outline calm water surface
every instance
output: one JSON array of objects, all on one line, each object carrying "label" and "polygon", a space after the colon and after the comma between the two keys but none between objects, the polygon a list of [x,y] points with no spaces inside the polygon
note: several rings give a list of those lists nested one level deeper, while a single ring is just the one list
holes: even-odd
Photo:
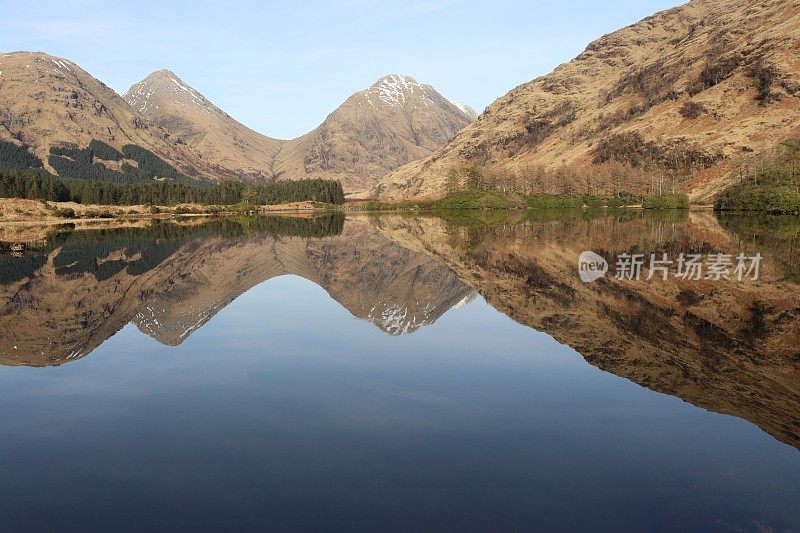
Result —
[{"label": "calm water surface", "polygon": [[[68,228],[3,228],[0,262],[0,520],[1,530],[374,530],[378,529],[473,530],[799,530],[800,526],[800,280],[797,249],[799,227],[792,219],[716,219],[709,214],[677,215],[542,213],[534,215],[458,215],[446,220],[433,217],[278,219],[159,223],[147,228],[72,230]],[[762,252],[764,267],[760,281],[619,281],[610,276],[591,285],[578,280],[577,256],[588,249],[610,259],[617,253]]]}]

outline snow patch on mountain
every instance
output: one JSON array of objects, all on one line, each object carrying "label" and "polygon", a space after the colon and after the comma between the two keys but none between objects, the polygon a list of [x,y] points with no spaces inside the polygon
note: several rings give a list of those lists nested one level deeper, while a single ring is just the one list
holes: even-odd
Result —
[{"label": "snow patch on mountain", "polygon": [[465,114],[471,118],[476,118],[478,115],[476,111],[471,107],[458,101],[452,100],[450,102]]},{"label": "snow patch on mountain", "polygon": [[400,336],[409,334],[424,326],[432,324],[434,320],[432,316],[435,310],[435,306],[429,304],[420,311],[422,316],[418,316],[405,305],[398,303],[387,304],[385,308],[379,310],[378,306],[374,306],[367,315],[367,319],[377,325],[380,329],[393,336]]},{"label": "snow patch on mountain", "polygon": [[58,68],[62,68],[71,71],[71,70],[64,60],[63,62],[63,60],[52,59],[51,60]]},{"label": "snow patch on mountain", "polygon": [[450,100],[450,103],[457,107],[459,111],[460,111],[472,119],[478,118],[478,113],[472,108],[466,104],[462,104],[462,103],[456,100]]},{"label": "snow patch on mountain", "polygon": [[451,309],[459,309],[468,305],[475,300],[477,296],[477,292],[473,292],[466,296],[461,300],[454,305]]},{"label": "snow patch on mountain", "polygon": [[174,74],[166,69],[154,73],[135,85],[131,89],[124,97],[128,104],[141,113],[145,113],[152,105],[151,100],[154,95],[158,98],[167,98],[179,106],[192,108],[200,113],[209,114],[223,114],[220,110],[207,101],[202,95],[187,85]]},{"label": "snow patch on mountain", "polygon": [[383,77],[376,82],[366,93],[368,102],[373,106],[372,96],[375,96],[383,102],[394,107],[403,107],[409,98],[416,93],[421,94],[424,102],[427,107],[429,99],[428,92],[431,88],[429,86],[418,83],[413,77],[406,75],[391,74]]}]

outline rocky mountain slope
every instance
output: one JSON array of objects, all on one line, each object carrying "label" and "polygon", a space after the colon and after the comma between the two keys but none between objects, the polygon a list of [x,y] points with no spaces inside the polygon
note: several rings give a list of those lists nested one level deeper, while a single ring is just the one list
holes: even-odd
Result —
[{"label": "rocky mountain slope", "polygon": [[446,145],[458,131],[476,117],[468,106],[450,102],[428,85],[424,85],[407,76],[386,76],[366,90],[356,93],[326,118],[318,128],[295,140],[285,141],[269,138],[242,125],[213,104],[170,71],[157,71],[135,85],[122,97],[70,61],[41,53],[17,52],[0,55],[0,140],[26,146],[43,161],[47,170],[56,173],[47,163],[50,148],[55,146],[85,148],[94,139],[118,149],[133,144],[151,151],[189,177],[211,181],[235,180],[262,183],[283,179],[318,177],[340,179],[348,193],[367,191],[385,174],[415,159],[427,156]]},{"label": "rocky mountain slope", "polygon": [[448,143],[455,135],[475,118],[468,108],[464,111],[441,95],[429,85],[421,84],[409,76],[389,75],[380,79],[368,89],[355,93],[325,119],[320,126],[308,134],[287,143],[279,156],[276,168],[279,177],[292,179],[308,176],[321,176],[341,180],[346,191],[364,191],[372,187],[379,178],[407,163],[427,156]]},{"label": "rocky mountain slope", "polygon": [[193,178],[211,178],[212,174],[199,153],[184,145],[166,130],[157,126],[130,107],[119,95],[70,61],[40,53],[19,52],[0,54],[0,139],[28,146],[47,165],[49,149],[53,146],[75,145],[83,149],[94,139],[102,141],[118,149],[127,144],[134,144],[151,151],[171,163],[183,173]]},{"label": "rocky mountain slope", "polygon": [[267,137],[247,128],[210,102],[206,98],[168,70],[158,70],[130,88],[123,98],[132,108],[202,154],[204,161],[213,166],[215,175],[221,179],[237,179],[258,182],[270,181],[274,175],[273,166],[282,142]]},{"label": "rocky mountain slope", "polygon": [[624,191],[646,193],[683,190],[696,200],[708,200],[733,181],[740,167],[751,164],[757,153],[771,150],[783,140],[800,134],[800,2],[796,0],[693,0],[686,5],[659,13],[593,42],[580,56],[545,76],[518,87],[493,103],[478,120],[461,132],[447,147],[426,159],[411,163],[383,179],[372,194],[388,198],[443,196],[451,172],[475,167],[488,182],[527,193],[613,194]]},{"label": "rocky mountain slope", "polygon": [[224,177],[235,176],[254,181],[321,177],[341,180],[346,192],[365,191],[374,185],[379,177],[411,161],[427,156],[445,145],[476,116],[472,108],[448,101],[429,85],[421,84],[409,76],[391,75],[382,78],[369,88],[353,95],[327,117],[319,127],[298,139],[279,141],[254,132],[233,119],[171,72],[163,70],[154,73],[132,87],[124,97],[133,108],[203,154],[205,160],[216,167]]}]

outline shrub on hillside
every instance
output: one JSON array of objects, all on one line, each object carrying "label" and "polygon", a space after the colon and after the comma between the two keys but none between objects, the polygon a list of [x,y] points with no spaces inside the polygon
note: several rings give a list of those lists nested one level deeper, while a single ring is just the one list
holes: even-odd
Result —
[{"label": "shrub on hillside", "polygon": [[642,113],[656,105],[669,99],[675,99],[674,83],[678,80],[680,73],[664,67],[660,61],[624,75],[618,80],[615,86],[606,97],[607,103],[624,94],[638,94],[644,97],[645,101],[642,105]]},{"label": "shrub on hillside", "polygon": [[686,91],[692,96],[697,94],[720,83],[732,75],[741,62],[740,58],[735,55],[725,55],[722,45],[719,45],[707,53],[706,61],[704,66],[697,79],[690,83]]},{"label": "shrub on hillside", "polygon": [[772,91],[772,86],[777,77],[776,69],[761,57],[751,68],[750,73],[756,82],[757,94],[755,98],[761,105],[765,105],[770,102],[778,98]]},{"label": "shrub on hillside", "polygon": [[694,119],[699,118],[702,114],[706,113],[706,108],[701,104],[697,102],[693,101],[688,101],[682,105],[679,111],[681,115],[685,118]]},{"label": "shrub on hillside", "polygon": [[687,142],[681,139],[674,139],[667,145],[645,140],[639,132],[630,132],[610,135],[603,139],[595,149],[593,163],[598,164],[614,161],[638,168],[649,166],[667,169],[682,173],[689,173],[698,168],[710,168],[724,157],[720,154],[708,154],[698,146]]},{"label": "shrub on hillside", "polygon": [[[800,140],[790,140],[782,143],[783,155],[777,159],[773,159],[765,168],[761,165],[758,171],[743,174],[741,182],[733,185],[727,189],[716,199],[715,208],[720,211],[759,211],[775,213],[791,213],[800,214]],[[760,154],[757,159],[765,161],[765,154]]]}]

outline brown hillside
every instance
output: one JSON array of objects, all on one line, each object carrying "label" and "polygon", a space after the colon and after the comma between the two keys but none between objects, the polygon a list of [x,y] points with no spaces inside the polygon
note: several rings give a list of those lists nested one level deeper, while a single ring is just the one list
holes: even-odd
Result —
[{"label": "brown hillside", "polygon": [[446,145],[455,135],[475,118],[445,98],[429,85],[421,84],[409,76],[391,75],[382,78],[369,88],[356,93],[327,117],[320,126],[305,136],[287,143],[279,156],[276,168],[279,178],[294,179],[307,176],[320,176],[341,180],[347,192],[367,191],[383,176],[409,162],[426,157]]},{"label": "brown hillside", "polygon": [[272,167],[281,146],[281,141],[267,137],[247,128],[214,105],[173,73],[167,70],[158,70],[133,86],[123,97],[132,108],[168,131],[175,137],[201,152],[208,163],[213,165],[219,178],[236,179],[258,182],[269,181],[274,177]]},{"label": "brown hillside", "polygon": [[185,143],[201,151],[206,162],[216,167],[224,178],[232,177],[256,182],[286,179],[321,177],[341,180],[347,193],[366,192],[385,174],[411,161],[425,157],[444,146],[475,117],[471,109],[451,103],[428,85],[422,85],[409,76],[390,75],[380,79],[368,89],[356,93],[329,115],[319,127],[302,137],[288,141],[281,141],[264,136],[237,122],[171,72],[164,70],[154,73],[132,87],[124,97],[132,107]]},{"label": "brown hillside", "polygon": [[125,144],[134,144],[151,151],[174,165],[187,175],[197,178],[212,178],[212,174],[198,153],[183,145],[168,132],[152,123],[134,110],[115,92],[70,61],[41,53],[19,52],[0,55],[0,139],[30,146],[46,165],[50,146],[72,144],[85,148],[95,138],[119,149]]},{"label": "brown hillside", "polygon": [[687,5],[662,12],[593,42],[580,56],[549,74],[518,87],[493,103],[478,120],[461,132],[445,149],[422,161],[414,162],[383,179],[372,194],[385,198],[443,196],[449,174],[470,167],[480,169],[487,180],[525,192],[612,194],[618,192],[656,192],[675,189],[688,192],[694,200],[709,200],[733,180],[738,167],[759,152],[773,148],[783,140],[800,132],[800,3],[796,0],[694,0]]}]

